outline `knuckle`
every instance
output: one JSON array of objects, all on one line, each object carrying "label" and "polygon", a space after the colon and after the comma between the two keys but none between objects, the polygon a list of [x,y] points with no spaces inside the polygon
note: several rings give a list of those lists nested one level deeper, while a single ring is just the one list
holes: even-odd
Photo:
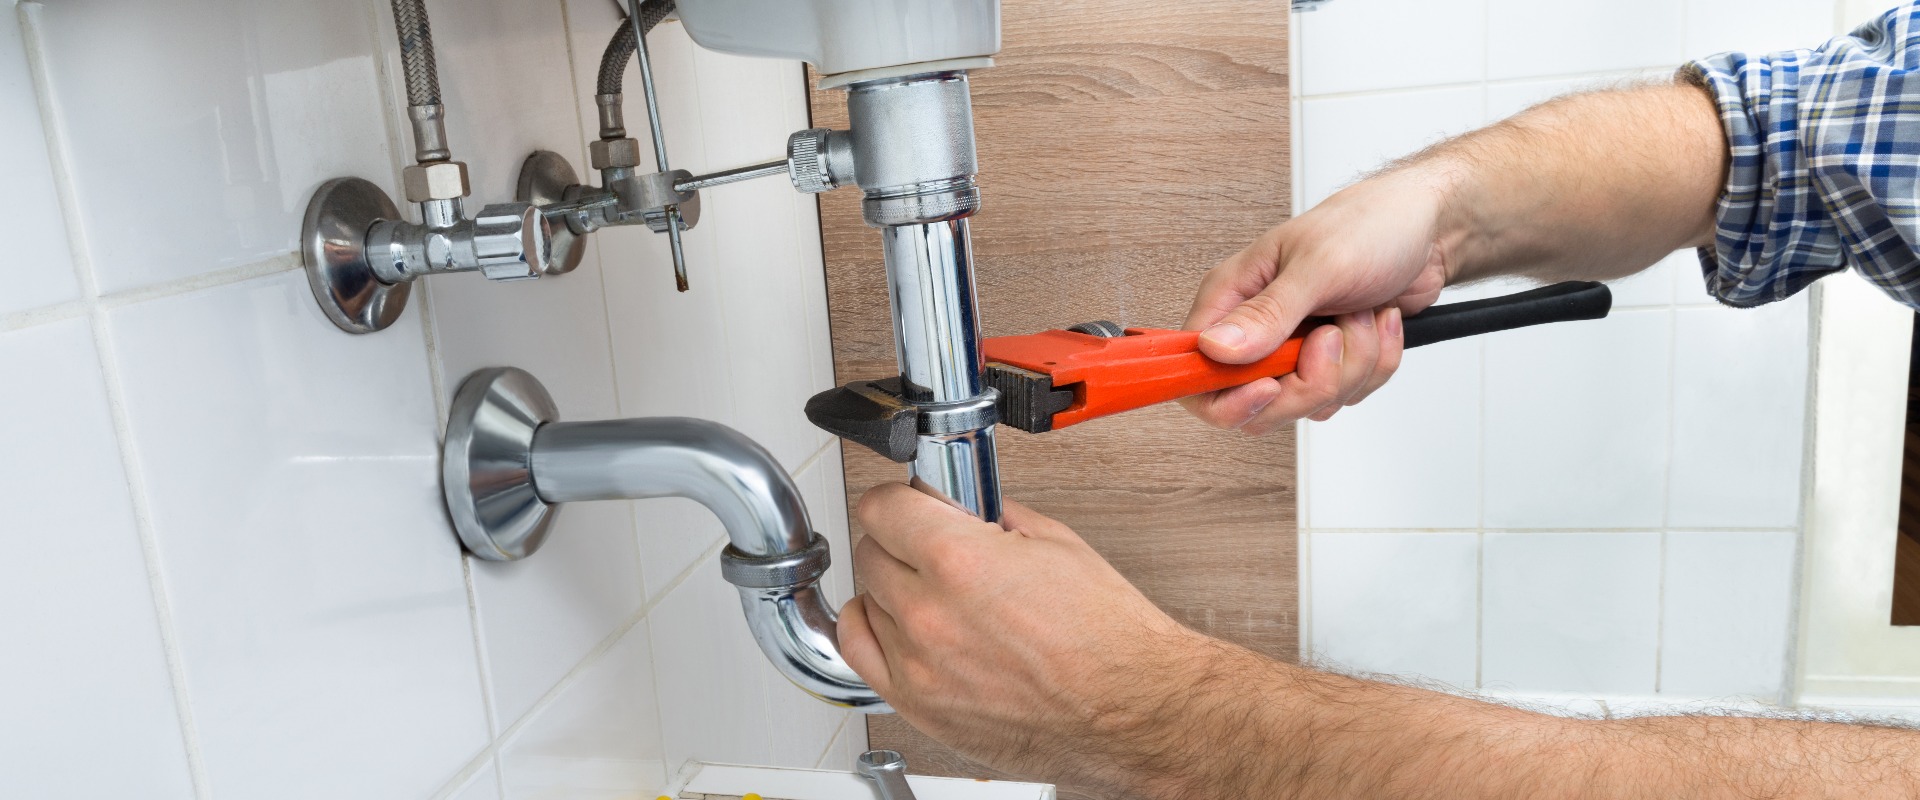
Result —
[{"label": "knuckle", "polygon": [[1261,293],[1253,296],[1244,301],[1236,311],[1244,317],[1257,324],[1270,328],[1279,328],[1287,313],[1278,299],[1269,294]]}]

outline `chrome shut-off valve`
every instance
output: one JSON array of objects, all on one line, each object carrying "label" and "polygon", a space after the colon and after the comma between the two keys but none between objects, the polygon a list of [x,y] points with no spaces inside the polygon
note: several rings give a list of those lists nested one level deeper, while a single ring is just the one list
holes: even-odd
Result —
[{"label": "chrome shut-off valve", "polygon": [[457,199],[433,211],[446,210],[445,224],[413,223],[401,219],[398,208],[378,186],[359,178],[338,178],[323,184],[310,201],[302,230],[303,254],[312,291],[328,318],[347,333],[368,333],[389,327],[404,309],[412,282],[433,274],[477,271],[489,280],[519,280],[536,278],[552,270],[550,225],[542,214],[528,203],[513,202],[488,205],[471,219],[462,219]]}]

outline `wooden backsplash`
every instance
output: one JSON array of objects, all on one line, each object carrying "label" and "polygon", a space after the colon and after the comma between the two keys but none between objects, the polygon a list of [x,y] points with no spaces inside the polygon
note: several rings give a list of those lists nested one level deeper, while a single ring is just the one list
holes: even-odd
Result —
[{"label": "wooden backsplash", "polygon": [[[972,83],[984,205],[973,224],[982,320],[987,336],[1027,333],[1093,319],[1178,328],[1205,271],[1290,214],[1288,58],[1288,3],[1272,0],[1167,3],[1142,0],[1004,0],[1004,48],[994,68],[975,72]],[[1298,655],[1295,444],[1291,431],[1260,439],[1213,431],[1169,404],[1034,437],[1002,426],[999,436],[1004,493],[1071,525],[1162,608],[1197,629],[1285,659]],[[896,374],[878,234],[861,221],[857,189],[820,195],[835,364],[840,382]],[[993,774],[922,736],[895,716],[868,722],[873,745],[903,751],[915,772],[981,777]],[[850,444],[845,459],[849,503],[877,482],[903,480],[906,468]],[[815,90],[811,98],[814,126],[846,127],[844,92]]]}]

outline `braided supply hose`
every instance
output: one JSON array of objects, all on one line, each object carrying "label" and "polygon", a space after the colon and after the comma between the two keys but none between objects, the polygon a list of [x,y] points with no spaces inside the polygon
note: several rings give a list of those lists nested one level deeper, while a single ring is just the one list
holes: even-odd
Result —
[{"label": "braided supply hose", "polygon": [[[624,71],[636,48],[636,37],[633,26],[622,22],[603,54],[597,84],[597,95],[616,95],[622,93]],[[675,9],[675,0],[645,0],[640,7],[640,27],[648,32]],[[394,0],[396,7],[403,0]]]},{"label": "braided supply hose", "polygon": [[441,95],[429,22],[423,0],[391,0],[410,106],[431,106],[441,104]]}]

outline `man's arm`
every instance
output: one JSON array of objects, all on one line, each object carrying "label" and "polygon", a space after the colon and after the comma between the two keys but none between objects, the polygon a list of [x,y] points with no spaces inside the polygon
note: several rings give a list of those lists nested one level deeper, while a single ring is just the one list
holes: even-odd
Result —
[{"label": "man's arm", "polygon": [[1300,418],[1324,419],[1381,386],[1399,363],[1401,318],[1430,306],[1443,287],[1496,276],[1523,276],[1543,281],[1616,279],[1642,270],[1679,248],[1709,244],[1729,152],[1712,96],[1699,86],[1676,81],[1565,97],[1407,157],[1276,228],[1207,274],[1186,325],[1204,331],[1201,348],[1213,359],[1231,363],[1248,363],[1270,354],[1310,315],[1346,315],[1308,339],[1295,376],[1255,383],[1186,401],[1188,408],[1213,425],[1263,433]]},{"label": "man's arm", "polygon": [[1119,797],[1152,800],[1309,797],[1912,797],[1920,794],[1920,732],[1802,721],[1701,717],[1587,720],[1554,717],[1410,687],[1361,680],[1278,662],[1182,627],[1138,593],[1067,527],[1010,502],[1005,527],[985,523],[904,485],[875,487],[861,502],[858,516],[867,533],[854,557],[868,592],[848,603],[839,626],[840,645],[850,665],[917,728],[997,768]]}]

